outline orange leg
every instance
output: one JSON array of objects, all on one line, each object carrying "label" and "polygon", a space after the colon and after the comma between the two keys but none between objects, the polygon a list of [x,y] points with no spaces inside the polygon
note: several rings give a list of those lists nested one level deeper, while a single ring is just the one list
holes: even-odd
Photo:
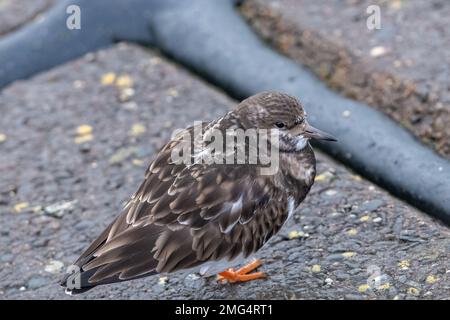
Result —
[{"label": "orange leg", "polygon": [[257,268],[261,265],[261,261],[259,259],[254,261],[249,264],[244,266],[236,271],[231,268],[220,273],[219,273],[217,281],[222,282],[228,281],[229,283],[242,282],[258,279],[266,277],[265,273],[261,272],[249,273]]}]

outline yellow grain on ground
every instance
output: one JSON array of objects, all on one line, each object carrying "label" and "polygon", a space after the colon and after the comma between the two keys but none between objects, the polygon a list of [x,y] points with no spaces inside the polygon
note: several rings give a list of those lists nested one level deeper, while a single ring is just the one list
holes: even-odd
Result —
[{"label": "yellow grain on ground", "polygon": [[135,124],[131,127],[130,134],[133,136],[138,136],[146,132],[146,127],[144,125],[140,124]]},{"label": "yellow grain on ground", "polygon": [[21,202],[14,205],[14,211],[17,213],[19,213],[25,209],[29,207],[29,203],[27,202]]},{"label": "yellow grain on ground", "polygon": [[116,86],[120,88],[129,88],[133,86],[133,79],[128,75],[122,75],[118,77],[116,81]]},{"label": "yellow grain on ground", "polygon": [[164,276],[162,277],[160,277],[158,283],[160,285],[165,285],[167,282],[168,281],[168,277]]},{"label": "yellow grain on ground", "polygon": [[144,165],[144,161],[140,159],[133,159],[132,162],[133,165],[138,166],[142,166]]},{"label": "yellow grain on ground", "polygon": [[131,99],[135,94],[135,90],[132,88],[125,88],[120,91],[119,98],[120,102],[127,102],[131,100]]},{"label": "yellow grain on ground", "polygon": [[359,219],[361,222],[365,222],[369,220],[370,218],[370,216],[366,215],[364,216],[363,216]]},{"label": "yellow grain on ground", "polygon": [[77,144],[81,144],[93,140],[93,135],[91,134],[85,134],[87,135],[82,135],[75,137],[74,142]]},{"label": "yellow grain on ground", "polygon": [[84,125],[86,124],[78,126],[76,131],[78,135],[87,135],[92,133],[93,132],[93,128],[89,125]]},{"label": "yellow grain on ground", "polygon": [[347,231],[347,233],[348,235],[352,236],[357,234],[359,232],[355,229],[353,228]]},{"label": "yellow grain on ground", "polygon": [[317,264],[316,264],[312,266],[311,269],[312,272],[317,273],[321,271],[321,266]]},{"label": "yellow grain on ground", "polygon": [[420,292],[420,290],[416,288],[412,287],[411,287],[407,289],[407,293],[411,295],[418,295]]},{"label": "yellow grain on ground", "polygon": [[296,230],[292,230],[294,231],[290,231],[288,234],[288,237],[290,240],[298,238],[300,236],[298,231]]},{"label": "yellow grain on ground", "polygon": [[439,279],[433,275],[429,275],[428,277],[427,275],[426,282],[426,283],[431,284],[432,284],[438,281]]},{"label": "yellow grain on ground", "polygon": [[1,143],[7,140],[7,136],[5,134],[1,133],[0,134],[0,143]]},{"label": "yellow grain on ground", "polygon": [[406,270],[409,269],[410,265],[410,264],[409,260],[403,260],[398,263],[398,267],[402,270]]},{"label": "yellow grain on ground", "polygon": [[302,231],[293,230],[288,233],[288,239],[291,240],[296,239],[301,237],[304,238],[309,237],[309,234]]},{"label": "yellow grain on ground", "polygon": [[326,179],[326,175],[324,174],[320,174],[315,177],[315,182],[325,181]]},{"label": "yellow grain on ground", "polygon": [[390,283],[388,282],[386,283],[385,283],[377,287],[378,290],[386,290],[390,288]]},{"label": "yellow grain on ground", "polygon": [[389,6],[393,9],[396,10],[400,10],[402,7],[402,0],[395,0],[391,1]]},{"label": "yellow grain on ground", "polygon": [[360,293],[364,293],[371,287],[367,284],[362,284],[364,285],[360,285],[358,288],[358,290]]},{"label": "yellow grain on ground", "polygon": [[167,90],[167,94],[172,97],[177,97],[179,94],[177,90],[178,89],[172,88],[171,88]]},{"label": "yellow grain on ground", "polygon": [[104,85],[111,85],[115,82],[116,78],[116,74],[112,72],[110,72],[103,75],[102,74],[101,80],[101,84]]},{"label": "yellow grain on ground", "polygon": [[342,256],[346,258],[350,258],[356,256],[357,253],[355,252],[350,251],[342,253]]}]

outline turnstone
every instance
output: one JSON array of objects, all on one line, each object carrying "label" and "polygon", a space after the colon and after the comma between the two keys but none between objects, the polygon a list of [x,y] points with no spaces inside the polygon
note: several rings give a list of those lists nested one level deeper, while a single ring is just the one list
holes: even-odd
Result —
[{"label": "turnstone", "polygon": [[[197,124],[178,133],[161,149],[145,173],[145,178],[122,212],[83,253],[60,283],[73,293],[80,293],[99,285],[139,278],[156,274],[185,270],[211,276],[218,271],[220,280],[231,282],[246,281],[265,277],[263,272],[249,273],[260,265],[260,261],[256,260],[236,271],[225,267],[235,266],[259,250],[282,226],[304,199],[312,186],[316,173],[314,152],[309,143],[310,139],[336,141],[332,136],[309,125],[303,107],[296,98],[286,94],[275,92],[263,92],[243,100],[236,108],[217,120],[204,124]],[[203,143],[213,135],[217,141],[217,133],[229,138],[234,129],[246,133],[253,129],[256,133],[266,131],[265,140],[259,137],[259,141],[267,142],[271,147],[270,160],[277,162],[276,171],[263,173],[270,165],[261,161],[251,162],[249,153],[263,149],[252,145],[249,135],[239,142],[233,138],[234,145],[227,149],[228,140],[224,138],[222,151],[215,144],[212,161],[203,161],[202,155],[211,149]],[[185,142],[185,136],[192,137],[188,144],[188,156],[182,161],[173,157],[180,154],[180,145]],[[247,151],[241,159],[237,155],[240,151]],[[220,161],[225,155],[229,161]],[[203,146],[196,148],[200,140]]]}]

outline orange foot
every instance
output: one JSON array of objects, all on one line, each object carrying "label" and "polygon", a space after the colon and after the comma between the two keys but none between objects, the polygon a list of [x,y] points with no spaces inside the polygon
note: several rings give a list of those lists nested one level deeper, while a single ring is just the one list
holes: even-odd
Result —
[{"label": "orange foot", "polygon": [[244,266],[236,271],[231,268],[222,272],[218,274],[217,280],[222,283],[228,281],[229,283],[242,282],[258,279],[266,277],[265,273],[261,272],[257,272],[249,274],[248,273],[256,269],[262,264],[259,259],[254,261],[249,264]]}]

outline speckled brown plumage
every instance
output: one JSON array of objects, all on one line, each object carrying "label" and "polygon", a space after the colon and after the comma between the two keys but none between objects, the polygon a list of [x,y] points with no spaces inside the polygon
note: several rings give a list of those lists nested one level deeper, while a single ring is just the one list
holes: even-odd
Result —
[{"label": "speckled brown plumage", "polygon": [[[280,134],[280,169],[273,175],[260,175],[261,164],[208,164],[195,162],[195,151],[192,155],[193,164],[174,163],[171,155],[173,150],[180,142],[183,134],[188,133],[195,137],[193,127],[188,128],[166,144],[159,152],[145,173],[145,178],[122,212],[74,263],[80,268],[81,288],[72,291],[81,292],[96,285],[132,279],[157,273],[170,272],[198,267],[216,261],[232,261],[238,257],[247,257],[259,250],[283,225],[292,211],[305,198],[313,183],[315,174],[315,159],[313,151],[307,140],[311,138],[333,139],[308,125],[303,109],[298,101],[289,95],[272,92],[263,92],[245,100],[223,117],[210,123],[201,124],[203,131],[213,128],[225,133],[228,128],[278,130]],[[67,275],[61,283],[66,283]]]}]

